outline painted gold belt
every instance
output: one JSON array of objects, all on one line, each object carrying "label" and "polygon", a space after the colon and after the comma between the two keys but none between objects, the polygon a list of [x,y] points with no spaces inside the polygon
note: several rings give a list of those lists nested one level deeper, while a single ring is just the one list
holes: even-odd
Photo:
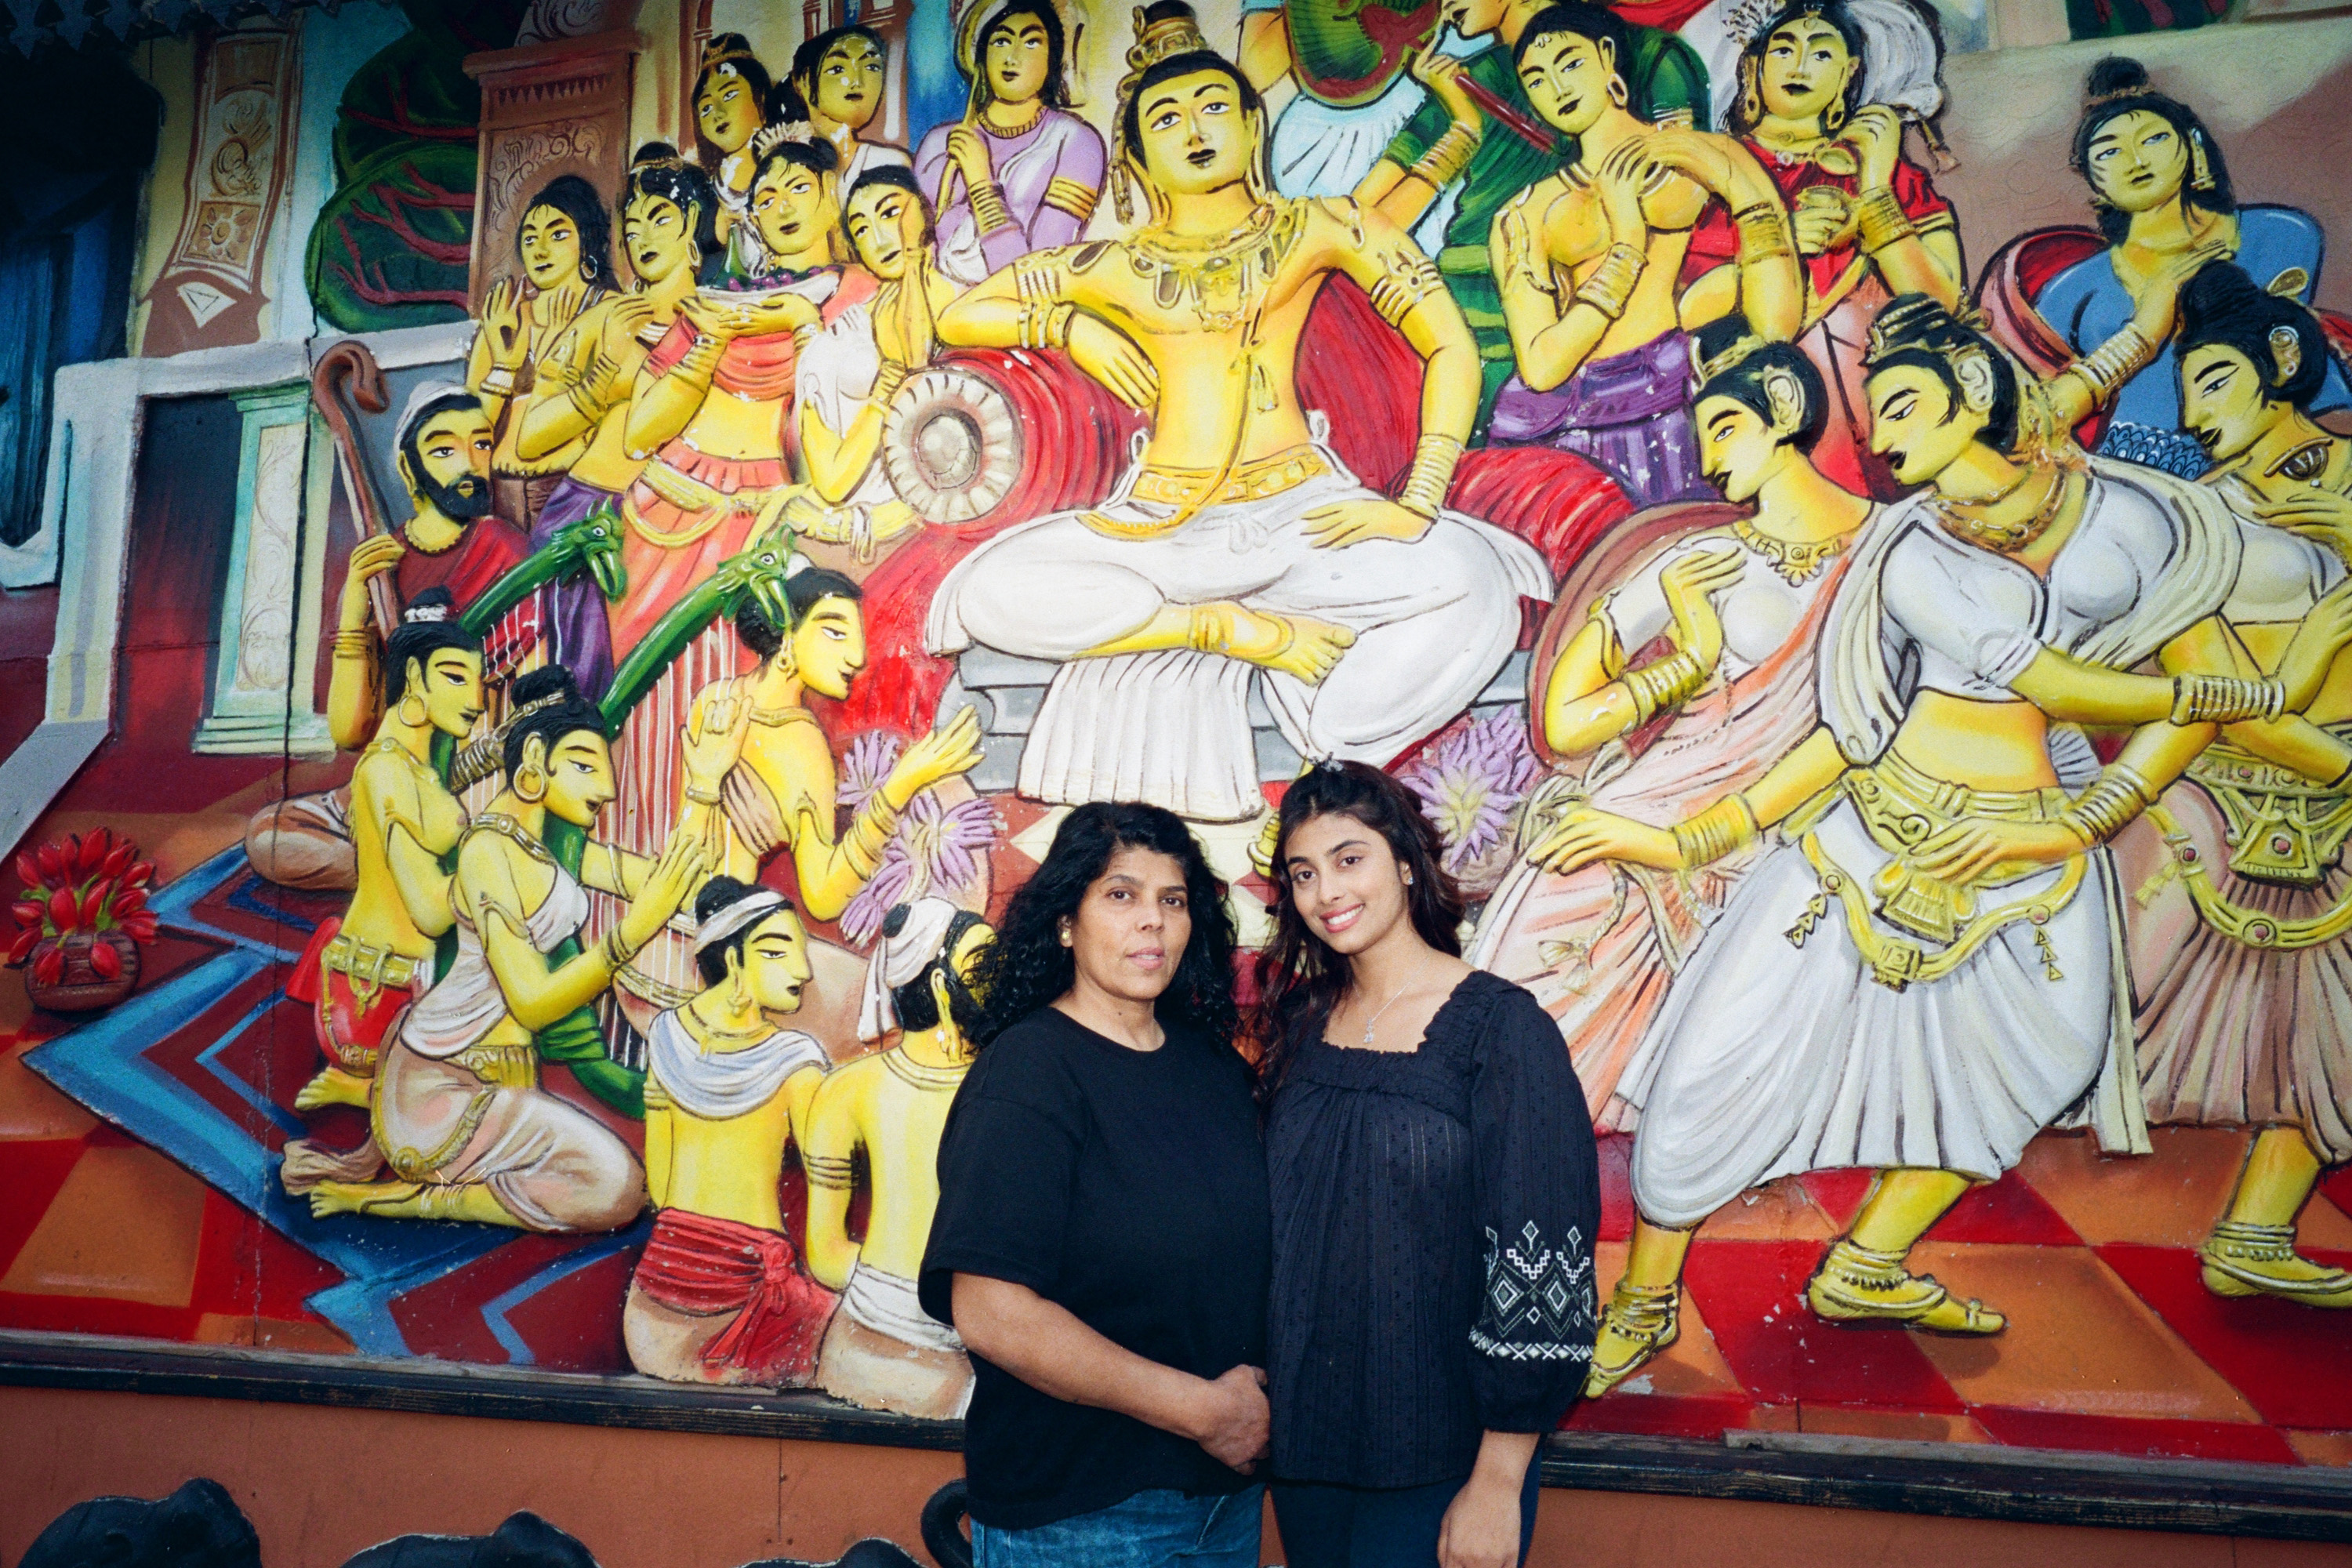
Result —
[{"label": "painted gold belt", "polygon": [[1087,528],[1109,537],[1130,540],[1152,539],[1174,531],[1205,508],[1265,499],[1332,471],[1328,462],[1311,445],[1289,448],[1236,467],[1219,483],[1216,470],[1149,467],[1139,473],[1129,492],[1131,500],[1177,508],[1169,519],[1125,520],[1097,510],[1081,514]]},{"label": "painted gold belt", "polygon": [[355,1000],[363,1008],[370,1006],[382,989],[411,989],[422,970],[421,961],[363,942],[348,934],[338,934],[320,952],[321,970],[345,974]]}]

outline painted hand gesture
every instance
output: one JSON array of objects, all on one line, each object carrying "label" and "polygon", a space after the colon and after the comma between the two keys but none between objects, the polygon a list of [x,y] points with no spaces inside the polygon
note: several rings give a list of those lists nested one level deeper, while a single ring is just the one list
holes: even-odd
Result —
[{"label": "painted hand gesture", "polygon": [[494,283],[483,304],[480,331],[488,337],[493,366],[511,371],[519,370],[529,357],[529,331],[521,282],[512,279],[502,279]]},{"label": "painted hand gesture", "polygon": [[2300,713],[2317,695],[2343,648],[2352,638],[2352,582],[2347,582],[2319,599],[2303,618],[2280,660],[2277,675],[2286,688],[2285,710]]},{"label": "painted hand gesture", "polygon": [[886,799],[901,810],[915,795],[946,779],[969,772],[982,759],[982,735],[975,709],[966,704],[948,723],[914,741],[904,752],[883,786]]},{"label": "painted hand gesture", "polygon": [[1711,596],[1738,583],[1745,571],[1745,562],[1738,550],[1727,548],[1717,552],[1693,552],[1681,556],[1661,573],[1660,581],[1666,605],[1673,617],[1672,639],[1680,649],[1696,655],[1706,668],[1713,670],[1722,653],[1723,627]]},{"label": "painted hand gesture", "polygon": [[1080,311],[1072,321],[1068,353],[1079,368],[1138,410],[1151,410],[1158,402],[1159,380],[1156,367],[1130,338],[1091,315]]},{"label": "painted hand gesture", "polygon": [[1307,512],[1303,528],[1316,548],[1337,549],[1373,540],[1391,540],[1412,543],[1426,533],[1433,520],[1386,499],[1365,499],[1332,502]]},{"label": "painted hand gesture", "polygon": [[352,550],[347,566],[345,584],[339,605],[339,625],[341,630],[353,631],[365,628],[369,623],[370,605],[367,584],[373,579],[394,570],[407,552],[398,537],[386,533],[363,538]]},{"label": "painted hand gesture", "polygon": [[1645,249],[1649,235],[1641,205],[1653,172],[1649,144],[1666,133],[1658,132],[1648,137],[1630,138],[1611,152],[1594,173],[1594,185],[1613,241]]},{"label": "painted hand gesture", "polygon": [[2054,864],[2084,852],[2086,847],[2072,829],[2057,822],[2015,822],[1967,817],[1935,833],[1907,856],[1913,865],[1928,875],[1954,884],[1968,885],[2000,869]]},{"label": "painted hand gesture", "polygon": [[2341,559],[2352,563],[2352,498],[2331,490],[2313,489],[2301,490],[2275,500],[2257,503],[2252,510],[2263,522],[2284,529],[2327,547]]},{"label": "painted hand gesture", "polygon": [[982,133],[976,128],[960,124],[949,131],[944,150],[969,185],[976,186],[990,184],[994,176],[986,142]]},{"label": "painted hand gesture", "polygon": [[704,846],[698,835],[672,833],[652,867],[646,871],[637,891],[618,923],[624,939],[633,950],[643,947],[667,924],[705,879],[708,863]]},{"label": "painted hand gesture", "polygon": [[2217,239],[2177,254],[2158,266],[2149,274],[2138,296],[2133,321],[2151,344],[2160,344],[2170,337],[2176,324],[2179,292],[2189,279],[2211,262],[2226,259],[2236,253],[2233,243]]},{"label": "painted hand gesture", "polygon": [[1426,48],[1414,56],[1408,66],[1409,72],[1446,110],[1452,121],[1474,131],[1482,131],[1486,118],[1464,85],[1463,62],[1459,58]]},{"label": "painted hand gesture", "polygon": [[1527,859],[1555,874],[1564,875],[1604,859],[1665,870],[1682,869],[1681,853],[1672,832],[1601,810],[1582,808],[1570,811],[1527,851]]},{"label": "painted hand gesture", "polygon": [[1882,104],[1868,104],[1857,109],[1840,139],[1854,149],[1859,160],[1859,182],[1864,191],[1887,185],[1901,157],[1904,129],[1900,117],[1893,109]]}]

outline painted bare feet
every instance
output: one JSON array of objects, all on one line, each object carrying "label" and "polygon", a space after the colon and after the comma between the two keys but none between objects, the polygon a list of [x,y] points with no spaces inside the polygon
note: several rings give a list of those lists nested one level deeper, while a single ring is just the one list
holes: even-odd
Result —
[{"label": "painted bare feet", "polygon": [[295,1110],[305,1112],[334,1105],[344,1105],[365,1109],[369,1103],[371,1079],[354,1075],[338,1067],[330,1066],[316,1076],[299,1091],[294,1102]]}]

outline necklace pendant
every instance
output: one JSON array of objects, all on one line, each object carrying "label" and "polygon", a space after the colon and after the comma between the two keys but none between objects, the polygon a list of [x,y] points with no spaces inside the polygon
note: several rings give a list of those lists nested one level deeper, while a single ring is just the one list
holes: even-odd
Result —
[{"label": "necklace pendant", "polygon": [[1368,1025],[1362,1037],[1362,1044],[1366,1047],[1373,1046],[1375,1039],[1376,1025]]}]

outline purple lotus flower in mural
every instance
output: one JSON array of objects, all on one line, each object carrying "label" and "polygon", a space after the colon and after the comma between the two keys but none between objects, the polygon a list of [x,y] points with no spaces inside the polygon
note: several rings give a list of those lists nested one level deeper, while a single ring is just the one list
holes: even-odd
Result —
[{"label": "purple lotus flower in mural", "polygon": [[971,798],[947,805],[934,791],[927,790],[913,797],[887,846],[877,872],[846,907],[837,923],[842,935],[861,945],[875,939],[891,908],[933,894],[951,899],[980,882],[986,869],[988,854],[1003,825],[994,808],[985,798]]},{"label": "purple lotus flower in mural", "polygon": [[1483,874],[1509,847],[1515,812],[1538,781],[1540,768],[1529,747],[1523,724],[1507,713],[1458,724],[1443,733],[1434,743],[1401,771],[1398,777],[1421,799],[1423,814],[1435,825],[1446,847],[1440,861],[1446,870],[1478,890],[1492,880]]}]

